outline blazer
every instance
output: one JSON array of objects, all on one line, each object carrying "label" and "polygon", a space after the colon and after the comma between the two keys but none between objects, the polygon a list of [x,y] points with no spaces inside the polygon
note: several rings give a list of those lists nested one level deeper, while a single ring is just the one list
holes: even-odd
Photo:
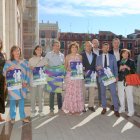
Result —
[{"label": "blazer", "polygon": [[82,55],[82,63],[84,68],[85,66],[85,71],[90,70],[91,70],[95,71],[96,69],[96,61],[97,55],[92,52],[93,60],[92,58],[92,63],[90,64],[87,57],[86,52],[84,52],[80,55]]},{"label": "blazer", "polygon": [[[109,53],[114,55],[114,53],[113,49],[109,51]],[[119,68],[119,61],[117,61],[117,64]],[[119,53],[121,53],[121,50],[119,48]],[[121,60],[121,55],[120,58]]]},{"label": "blazer", "polygon": [[[110,68],[112,73],[113,73],[115,77],[118,77],[118,68],[116,59],[114,55],[108,53],[109,57],[109,68]],[[102,54],[98,56],[96,60],[96,67],[99,66],[100,66],[104,67],[103,63],[104,64],[102,57],[104,56]],[[100,76],[98,79],[99,79],[99,82],[101,82]]]},{"label": "blazer", "polygon": [[[129,74],[134,74],[136,71],[136,69],[134,61],[132,59],[128,59],[124,65],[128,65],[126,66],[130,67],[130,70],[126,69],[123,71],[119,71],[118,77],[118,81],[122,81],[125,80],[125,76]],[[122,63],[121,65],[121,59],[119,62],[119,67],[118,70],[122,64],[123,65]]]}]

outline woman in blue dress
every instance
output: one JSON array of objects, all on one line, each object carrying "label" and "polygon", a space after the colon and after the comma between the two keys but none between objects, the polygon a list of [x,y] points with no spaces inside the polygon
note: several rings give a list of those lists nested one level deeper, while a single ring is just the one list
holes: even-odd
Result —
[{"label": "woman in blue dress", "polygon": [[[21,58],[21,49],[19,47],[15,46],[14,45],[11,49],[10,54],[10,60],[6,61],[6,62],[3,69],[3,73],[6,78],[7,71],[8,72],[15,70],[20,70],[21,72],[21,79],[22,85],[20,89],[8,89],[8,94],[10,102],[10,113],[11,123],[13,123],[15,122],[16,112],[16,101],[18,100],[19,107],[19,111],[20,117],[23,121],[23,122],[28,123],[29,121],[26,117],[24,109],[24,98],[26,97],[27,91],[27,85],[29,85],[29,78],[30,70],[27,61]],[[18,79],[19,81],[19,76]],[[6,80],[8,80],[7,78]]]}]

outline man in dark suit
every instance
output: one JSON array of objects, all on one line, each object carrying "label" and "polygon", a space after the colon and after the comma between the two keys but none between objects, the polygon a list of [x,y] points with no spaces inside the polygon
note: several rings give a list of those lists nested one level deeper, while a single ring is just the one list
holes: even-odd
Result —
[{"label": "man in dark suit", "polygon": [[[93,53],[97,55],[98,56],[102,54],[102,50],[100,49],[99,48],[99,41],[97,39],[93,39],[92,42],[93,50],[92,48]],[[98,93],[99,107],[101,104],[101,93],[99,84],[98,80],[98,76],[97,78],[97,83],[98,89]]]},{"label": "man in dark suit", "polygon": [[[85,51],[81,54],[82,56],[82,61],[84,69],[85,72],[89,70],[94,71],[95,73],[96,69],[95,70],[96,62],[96,56],[97,58],[96,53],[95,55],[92,51],[92,45],[90,41],[86,41],[85,44]],[[96,90],[94,87],[90,87],[88,88],[89,92],[89,100],[88,109],[94,112],[95,111],[94,106],[94,101]],[[86,90],[87,92],[85,85],[84,88],[84,101],[86,96]]]},{"label": "man in dark suit", "polygon": [[[97,71],[101,69],[109,67],[110,68],[113,75],[115,76],[117,82],[118,76],[118,70],[117,63],[116,59],[114,55],[108,53],[109,49],[109,45],[108,43],[104,43],[102,46],[102,49],[103,53],[99,56],[97,57],[96,62],[96,67]],[[108,86],[110,90],[113,102],[114,108],[114,113],[116,116],[117,117],[121,116],[120,115],[118,111],[118,100],[116,88],[116,83],[113,83]],[[100,76],[98,74],[99,78],[99,80],[98,78],[100,84],[102,103],[103,110],[102,110],[101,114],[105,114],[106,112],[106,85],[105,87]]]},{"label": "man in dark suit", "polygon": [[[117,66],[119,66],[120,56],[120,54],[121,50],[119,49],[120,43],[120,42],[119,38],[114,38],[112,42],[113,47],[109,52],[109,53],[114,55],[116,58],[117,62]],[[114,110],[114,106],[112,105],[111,104],[110,110]]]}]

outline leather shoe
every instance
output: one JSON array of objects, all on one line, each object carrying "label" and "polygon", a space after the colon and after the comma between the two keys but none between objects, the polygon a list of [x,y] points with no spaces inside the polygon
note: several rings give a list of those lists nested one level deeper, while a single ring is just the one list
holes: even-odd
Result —
[{"label": "leather shoe", "polygon": [[115,111],[114,113],[116,117],[120,117],[120,115],[118,111]]},{"label": "leather shoe", "polygon": [[85,113],[86,112],[86,108],[84,106],[84,110],[81,112]]},{"label": "leather shoe", "polygon": [[111,105],[110,110],[114,111],[114,105]]},{"label": "leather shoe", "polygon": [[101,113],[103,115],[106,113],[106,109],[103,108],[103,109]]},{"label": "leather shoe", "polygon": [[94,107],[88,107],[89,110],[95,112],[95,111]]}]

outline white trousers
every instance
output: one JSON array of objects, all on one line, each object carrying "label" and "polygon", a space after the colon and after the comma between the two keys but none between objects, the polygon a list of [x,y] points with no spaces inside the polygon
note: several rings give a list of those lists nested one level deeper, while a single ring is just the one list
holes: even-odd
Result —
[{"label": "white trousers", "polygon": [[40,114],[43,110],[44,102],[44,91],[43,90],[44,86],[40,85],[39,85],[35,87],[31,87],[30,89],[31,93],[31,112],[34,113],[36,112],[35,108],[36,104],[36,98],[38,97],[39,108],[39,112]]},{"label": "white trousers", "polygon": [[[88,87],[89,96],[89,100],[88,107],[94,107],[94,102],[97,90],[96,91],[95,87]],[[84,82],[83,83],[83,96],[84,102],[85,104],[85,100],[86,98],[87,92]]]},{"label": "white trousers", "polygon": [[126,95],[127,102],[128,108],[128,113],[132,115],[134,114],[134,109],[133,94],[133,86],[124,86],[124,82],[122,81],[120,82],[119,80],[118,85],[118,95],[120,103],[120,109],[121,111],[125,111],[125,93]]}]

